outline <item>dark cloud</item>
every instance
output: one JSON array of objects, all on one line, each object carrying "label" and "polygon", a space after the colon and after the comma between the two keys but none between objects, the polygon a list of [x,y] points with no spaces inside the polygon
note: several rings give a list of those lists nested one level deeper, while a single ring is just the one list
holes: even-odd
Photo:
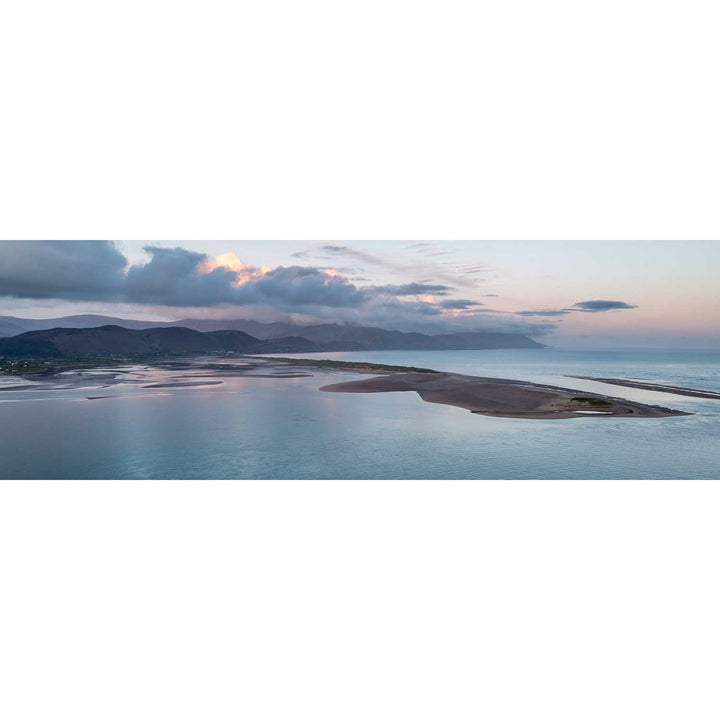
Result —
[{"label": "dark cloud", "polygon": [[134,302],[182,306],[252,305],[265,304],[277,309],[292,311],[307,306],[320,305],[333,308],[358,306],[369,300],[369,291],[359,289],[342,276],[332,275],[315,267],[281,266],[253,277],[238,285],[236,272],[224,267],[218,267],[208,272],[201,272],[208,256],[179,248],[169,249],[147,247],[153,259],[147,264],[130,268],[127,280],[127,301]]},{"label": "dark cloud", "polygon": [[316,268],[294,266],[286,267],[281,266],[268,272],[257,280],[249,281],[237,288],[237,296],[241,304],[258,303],[264,302],[279,307],[293,309],[299,306],[320,305],[333,308],[346,307],[357,307],[367,302],[370,296],[369,291],[359,289],[345,278],[338,275],[332,276]]},{"label": "dark cloud", "polygon": [[[478,331],[522,332],[534,335],[552,329],[554,325],[480,308],[481,303],[465,299],[419,300],[422,295],[445,296],[453,289],[434,273],[436,282],[410,282],[405,284],[359,287],[336,268],[282,266],[266,271],[244,264],[237,258],[226,260],[230,266],[222,265],[204,253],[180,248],[146,246],[147,261],[129,266],[116,244],[107,241],[49,242],[0,242],[0,296],[41,300],[122,303],[138,306],[192,308],[222,308],[221,312],[230,312],[232,308],[248,308],[242,314],[270,312],[304,317],[310,320],[344,321],[393,329],[433,332]],[[326,245],[325,250],[330,254],[360,257],[367,263],[369,254],[341,245]],[[450,317],[448,310],[465,310]],[[600,311],[579,306],[577,311]]]},{"label": "dark cloud", "polygon": [[113,243],[102,241],[61,241],[43,242],[19,241],[15,242],[0,242],[0,296],[40,299],[47,298],[68,300],[110,301],[138,304],[184,307],[216,307],[222,305],[245,305],[265,303],[276,308],[291,309],[307,305],[324,305],[330,307],[352,307],[361,305],[371,297],[370,291],[359,289],[344,277],[330,274],[318,269],[294,266],[276,268],[264,274],[249,269],[243,283],[239,284],[237,271],[221,266],[207,271],[208,255],[180,248],[145,247],[150,259],[148,263],[127,267],[126,259]]},{"label": "dark cloud", "polygon": [[106,241],[0,241],[0,296],[37,299],[61,298],[77,300],[115,299],[124,281],[123,271],[128,262],[113,242]]},{"label": "dark cloud", "polygon": [[151,257],[151,261],[143,265],[135,265],[129,268],[125,285],[125,300],[130,302],[176,306],[215,306],[234,301],[236,293],[232,283],[237,279],[235,273],[227,268],[219,267],[207,273],[201,273],[202,264],[208,260],[207,255],[177,247],[172,249],[149,246],[144,249]]},{"label": "dark cloud", "polygon": [[442,311],[435,304],[423,301],[400,301],[396,300],[387,302],[378,302],[373,304],[371,311],[376,316],[380,313],[388,312],[388,317],[397,316],[398,312],[415,317],[422,316],[438,316],[442,315]]},{"label": "dark cloud", "polygon": [[633,309],[637,307],[636,305],[631,305],[625,302],[617,301],[594,300],[592,301],[585,301],[574,304],[571,309],[583,312],[603,312],[618,309]]},{"label": "dark cloud", "polygon": [[577,303],[571,307],[555,310],[550,309],[546,310],[537,310],[519,311],[515,314],[525,316],[543,316],[547,317],[568,315],[573,312],[603,312],[620,309],[632,309],[638,307],[619,301],[606,301],[596,300],[594,301],[585,301]]},{"label": "dark cloud", "polygon": [[333,318],[364,325],[378,326],[387,329],[398,329],[432,334],[458,332],[494,332],[521,333],[531,336],[539,336],[555,329],[557,325],[551,322],[520,318],[513,315],[495,314],[490,310],[479,309],[451,317],[444,314],[444,309],[435,304],[423,302],[410,302],[398,300],[391,300],[386,302],[372,302],[356,310],[344,310],[333,314]]}]

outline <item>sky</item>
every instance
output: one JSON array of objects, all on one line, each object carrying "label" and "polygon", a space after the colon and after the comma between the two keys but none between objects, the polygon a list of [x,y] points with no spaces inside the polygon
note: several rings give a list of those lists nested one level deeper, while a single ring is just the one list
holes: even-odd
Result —
[{"label": "sky", "polygon": [[720,241],[373,241],[363,242],[245,241],[117,242],[99,241],[0,241],[0,315],[33,318],[95,313],[125,318],[171,320],[193,317],[289,320],[301,323],[342,322],[429,333],[477,331],[519,332],[558,347],[720,347]]}]

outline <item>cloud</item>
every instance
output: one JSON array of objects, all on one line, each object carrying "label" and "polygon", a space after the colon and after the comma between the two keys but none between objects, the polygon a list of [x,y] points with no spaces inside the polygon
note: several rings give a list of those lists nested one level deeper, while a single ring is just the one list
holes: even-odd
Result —
[{"label": "cloud", "polygon": [[544,310],[522,311],[518,311],[516,314],[524,316],[560,316],[569,314],[572,311],[568,309],[564,309],[560,310]]},{"label": "cloud", "polygon": [[324,308],[318,308],[311,318],[296,318],[302,321],[315,321],[319,318],[328,320],[382,328],[390,330],[400,330],[434,334],[458,332],[486,332],[521,333],[530,336],[539,336],[556,329],[557,325],[551,322],[545,322],[517,317],[511,314],[496,314],[492,311],[482,309],[451,315],[446,314],[446,310],[435,303],[420,301],[409,301],[392,298],[384,299],[376,298],[357,308],[342,308],[335,310]]},{"label": "cloud", "polygon": [[216,307],[222,305],[246,305],[264,303],[285,309],[308,305],[322,305],[330,307],[349,307],[361,305],[371,297],[371,291],[359,289],[340,274],[313,268],[295,266],[264,269],[244,264],[231,252],[212,260],[205,254],[184,249],[146,246],[149,262],[128,267],[126,259],[113,243],[104,241],[19,241],[0,243],[0,296],[23,298],[101,301],[181,307]]},{"label": "cloud", "polygon": [[631,305],[625,302],[617,301],[594,300],[575,303],[570,309],[583,312],[603,312],[618,309],[633,309],[637,307],[636,305]]},{"label": "cloud", "polygon": [[517,315],[526,316],[543,316],[547,317],[568,315],[573,312],[589,312],[594,313],[622,309],[633,309],[637,307],[621,301],[609,301],[595,300],[593,301],[585,301],[577,303],[570,307],[556,310],[551,309],[520,311],[516,312]]},{"label": "cloud", "polygon": [[304,306],[319,305],[334,308],[359,306],[368,301],[371,292],[358,288],[341,275],[331,275],[319,269],[295,266],[285,267],[281,266],[266,273],[262,278],[245,284],[239,288],[238,299],[242,304],[265,302],[274,306],[291,309]]},{"label": "cloud", "polygon": [[445,300],[439,301],[436,305],[445,309],[466,309],[484,304],[476,301],[459,299],[450,300]]},{"label": "cloud", "polygon": [[[556,326],[479,307],[482,303],[466,299],[445,298],[453,289],[450,284],[430,282],[358,286],[336,267],[291,266],[259,267],[244,263],[235,253],[224,253],[216,257],[179,247],[169,248],[150,245],[145,247],[146,261],[130,265],[116,244],[104,241],[50,242],[0,242],[0,296],[52,301],[113,303],[146,308],[184,308],[199,311],[212,308],[224,314],[234,312],[236,317],[269,314],[303,317],[309,321],[343,321],[392,329],[429,332],[478,331],[521,332],[536,335]],[[338,245],[326,245],[330,253],[360,256],[367,262],[366,253]]]},{"label": "cloud", "polygon": [[[318,245],[306,252],[302,251],[302,259],[327,259],[345,255],[360,260],[366,264],[376,266],[392,272],[412,277],[424,276],[432,271],[434,282],[474,289],[476,289],[478,283],[485,281],[477,274],[489,272],[487,268],[480,264],[457,266],[453,263],[437,259],[438,256],[451,255],[452,251],[433,243],[419,242],[404,247],[405,255],[400,259],[392,259],[361,250],[342,244],[329,243]],[[453,266],[451,270],[444,266]],[[296,257],[301,258],[297,252]]]},{"label": "cloud", "polygon": [[126,297],[131,302],[184,306],[252,305],[265,304],[277,309],[292,311],[308,306],[320,305],[333,308],[358,306],[367,301],[370,295],[369,291],[359,289],[340,274],[311,267],[281,266],[262,272],[252,266],[235,267],[219,266],[203,273],[208,266],[208,256],[179,248],[170,249],[149,247],[145,249],[152,257],[148,264],[131,267],[127,274]]},{"label": "cloud", "polygon": [[437,252],[441,252],[447,255],[448,251],[440,245],[426,242],[421,242],[419,243],[415,243],[408,246],[408,249],[410,249],[417,253],[426,254],[430,255]]},{"label": "cloud", "polygon": [[313,266],[320,270],[327,271],[332,274],[336,274],[339,273],[347,275],[347,274],[360,273],[363,271],[363,268],[356,267],[338,266]]},{"label": "cloud", "polygon": [[128,302],[176,306],[213,306],[233,302],[237,295],[238,272],[230,267],[218,266],[206,271],[211,266],[207,254],[190,251],[179,247],[170,249],[153,246],[146,246],[145,251],[152,257],[147,264],[134,265],[129,268],[124,289],[124,299]]},{"label": "cloud", "polygon": [[342,245],[338,245],[326,244],[321,247],[321,250],[332,255],[344,255],[357,258],[365,262],[378,265],[383,265],[387,263],[376,255]]},{"label": "cloud", "polygon": [[114,299],[120,291],[124,280],[124,269],[128,262],[114,243],[109,241],[1,241],[0,246],[0,296],[35,299],[64,298],[74,300]]},{"label": "cloud", "polygon": [[428,284],[415,282],[401,285],[395,285],[375,286],[371,289],[380,294],[386,294],[398,296],[416,295],[429,294],[446,295],[452,288],[448,286],[439,284]]}]

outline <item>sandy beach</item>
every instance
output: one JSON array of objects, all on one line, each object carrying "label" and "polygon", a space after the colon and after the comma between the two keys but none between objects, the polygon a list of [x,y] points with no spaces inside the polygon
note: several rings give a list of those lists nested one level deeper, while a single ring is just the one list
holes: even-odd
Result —
[{"label": "sandy beach", "polygon": [[689,415],[684,412],[590,393],[514,380],[478,377],[451,373],[424,374],[409,372],[382,376],[358,381],[338,383],[321,387],[323,392],[361,393],[416,391],[424,401],[460,407],[475,413],[499,417],[533,419],[564,419],[584,417],[617,417],[656,418]]},{"label": "sandy beach", "polygon": [[652,382],[621,378],[609,378],[568,375],[567,377],[578,379],[589,380],[626,387],[686,396],[707,399],[720,399],[720,393],[712,391],[681,387],[677,386],[657,384]]}]

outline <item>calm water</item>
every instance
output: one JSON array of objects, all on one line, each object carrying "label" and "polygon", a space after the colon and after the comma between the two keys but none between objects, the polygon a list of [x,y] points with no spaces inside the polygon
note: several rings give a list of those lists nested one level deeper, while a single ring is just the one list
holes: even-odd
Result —
[{"label": "calm water", "polygon": [[[697,413],[691,416],[652,419],[594,418],[549,421],[490,418],[447,406],[423,402],[415,393],[363,394],[330,394],[317,391],[322,385],[358,377],[344,372],[311,370],[309,378],[205,377],[222,384],[193,387],[143,388],[147,384],[183,381],[177,372],[126,366],[128,383],[102,388],[104,375],[98,372],[94,386],[76,387],[72,372],[58,385],[39,384],[34,390],[0,392],[0,478],[291,478],[378,478],[539,479],[720,478],[720,401],[698,399],[563,378],[567,374],[641,378],[670,384],[720,391],[720,351],[617,351],[543,350],[333,353],[311,356],[417,366],[464,373],[530,380],[608,394]],[[0,386],[28,383],[0,377]]]}]

